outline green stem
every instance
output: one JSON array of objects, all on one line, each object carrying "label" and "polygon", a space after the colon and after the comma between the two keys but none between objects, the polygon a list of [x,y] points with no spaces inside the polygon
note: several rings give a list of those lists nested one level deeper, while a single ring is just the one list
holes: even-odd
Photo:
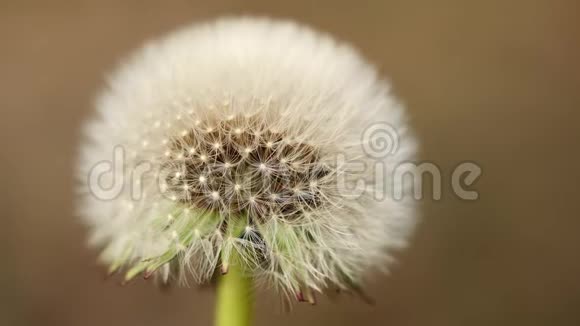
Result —
[{"label": "green stem", "polygon": [[215,323],[216,326],[250,326],[253,318],[253,304],[254,298],[252,278],[244,274],[237,254],[232,253],[230,257],[229,269],[225,275],[219,276],[217,290],[216,318]]}]

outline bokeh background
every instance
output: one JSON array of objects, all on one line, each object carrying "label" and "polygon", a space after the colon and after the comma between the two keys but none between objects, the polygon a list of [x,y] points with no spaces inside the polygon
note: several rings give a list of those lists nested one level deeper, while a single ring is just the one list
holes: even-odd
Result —
[{"label": "bokeh background", "polygon": [[[185,24],[227,14],[257,14],[295,19],[332,33],[356,46],[392,80],[397,93],[405,102],[422,143],[421,159],[435,163],[443,169],[443,198],[438,201],[426,199],[421,202],[423,218],[410,249],[398,254],[399,262],[388,277],[378,276],[368,282],[368,291],[378,301],[373,307],[347,296],[321,301],[317,306],[299,305],[287,314],[273,292],[261,291],[257,313],[257,325],[580,325],[580,239],[579,198],[580,20],[580,2],[575,0],[399,1],[249,1],[235,0],[115,1],[12,1],[0,0],[0,325],[86,325],[211,325],[214,295],[210,289],[175,289],[164,293],[142,280],[121,288],[118,280],[104,280],[104,269],[95,263],[96,252],[85,247],[85,230],[73,213],[73,173],[80,123],[91,113],[93,95],[120,58],[149,38],[163,34]],[[469,160],[482,165],[483,175],[474,186],[481,198],[473,202],[461,201],[450,192],[450,173],[458,163]]]}]

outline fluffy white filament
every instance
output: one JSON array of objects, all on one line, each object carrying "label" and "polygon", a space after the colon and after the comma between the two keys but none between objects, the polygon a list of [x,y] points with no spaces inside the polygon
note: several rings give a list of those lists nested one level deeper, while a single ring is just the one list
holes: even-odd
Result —
[{"label": "fluffy white filament", "polygon": [[[103,248],[102,259],[114,270],[125,267],[127,280],[142,272],[166,280],[173,278],[205,283],[220,267],[225,273],[232,252],[237,251],[256,278],[289,294],[299,295],[312,289],[320,291],[329,286],[348,288],[357,285],[369,269],[386,266],[389,250],[403,247],[415,221],[413,206],[405,201],[395,201],[390,195],[395,187],[407,188],[388,177],[397,164],[413,158],[415,143],[406,126],[403,107],[389,94],[388,85],[377,78],[375,70],[350,47],[295,23],[248,18],[237,18],[188,27],[163,39],[151,42],[128,59],[113,76],[97,102],[97,115],[86,126],[86,138],[82,145],[79,177],[83,183],[81,213],[90,227],[93,242]],[[377,158],[364,151],[364,132],[376,122],[385,122],[397,129],[398,151]],[[97,164],[112,160],[115,147],[123,150],[123,163],[114,165],[112,173],[101,178],[106,183],[123,182],[123,187],[113,199],[96,198],[89,176]],[[136,180],[136,168],[149,162],[151,169]]]}]

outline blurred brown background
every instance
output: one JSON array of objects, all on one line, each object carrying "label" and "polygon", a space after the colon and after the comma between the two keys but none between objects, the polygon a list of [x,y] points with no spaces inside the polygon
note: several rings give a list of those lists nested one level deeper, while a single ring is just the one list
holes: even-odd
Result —
[{"label": "blurred brown background", "polygon": [[[95,263],[96,252],[85,247],[85,230],[73,215],[72,174],[80,123],[90,113],[92,97],[118,59],[146,39],[171,31],[180,25],[225,14],[248,13],[293,18],[330,32],[356,46],[392,80],[398,94],[405,100],[423,145],[422,159],[435,162],[443,169],[444,191],[441,201],[423,200],[423,219],[410,249],[399,254],[399,263],[388,277],[379,276],[369,283],[369,291],[378,301],[373,307],[346,296],[333,303],[325,299],[317,306],[298,305],[292,313],[284,313],[272,292],[260,293],[257,325],[580,325],[580,227],[578,194],[580,81],[580,2],[574,0],[480,1],[445,0],[356,2],[352,1],[252,1],[232,0],[198,1],[0,1],[0,9],[0,273],[0,325],[185,325],[209,325],[212,319],[213,295],[210,290],[178,289],[165,293],[142,281],[121,288],[116,280],[103,281],[104,270]],[[475,186],[482,198],[474,202],[459,201],[451,192],[449,184],[452,168],[466,159],[480,164],[485,172]]]}]

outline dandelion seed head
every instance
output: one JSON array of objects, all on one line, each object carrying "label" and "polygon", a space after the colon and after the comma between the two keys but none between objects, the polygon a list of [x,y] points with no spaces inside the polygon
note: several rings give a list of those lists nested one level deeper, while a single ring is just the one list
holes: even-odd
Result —
[{"label": "dandelion seed head", "polygon": [[[222,259],[226,261],[232,250],[236,251],[257,279],[292,295],[312,290],[321,291],[332,284],[344,288],[360,283],[370,270],[383,268],[391,259],[391,251],[404,247],[416,221],[414,205],[407,200],[393,200],[386,189],[409,188],[404,184],[387,185],[385,180],[375,178],[373,169],[360,170],[359,166],[386,166],[385,175],[390,175],[397,164],[414,159],[416,147],[401,104],[390,94],[389,85],[378,78],[375,68],[365,62],[356,50],[325,35],[291,22],[251,18],[232,18],[188,27],[152,43],[134,55],[113,75],[110,87],[103,91],[97,102],[97,116],[87,124],[79,168],[79,179],[87,189],[95,185],[87,183],[89,173],[98,162],[109,161],[116,145],[131,153],[115,171],[131,170],[147,159],[159,176],[146,175],[139,184],[143,195],[136,199],[129,185],[111,200],[101,200],[84,188],[79,207],[96,245],[101,246],[103,262],[128,269],[127,279],[138,275],[133,268],[151,268],[153,275],[166,280],[178,276],[200,283],[208,282]],[[398,131],[398,151],[383,156],[371,155],[365,151],[363,134],[376,121],[386,121]],[[357,186],[359,180],[365,180],[365,187]]]}]

